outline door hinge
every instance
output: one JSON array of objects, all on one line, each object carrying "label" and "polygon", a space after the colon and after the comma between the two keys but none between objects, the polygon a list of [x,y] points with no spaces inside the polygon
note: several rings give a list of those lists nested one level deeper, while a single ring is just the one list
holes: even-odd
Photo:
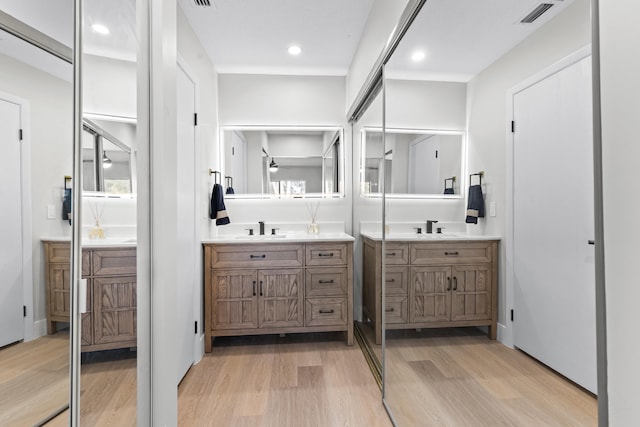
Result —
[{"label": "door hinge", "polygon": [[515,121],[511,121],[511,132],[514,133],[515,131]]},{"label": "door hinge", "polygon": [[514,311],[512,308],[510,311],[510,316],[512,323],[514,320]]},{"label": "door hinge", "polygon": [[197,334],[198,332],[198,323],[199,322],[195,321],[195,328],[194,333]]},{"label": "door hinge", "polygon": [[435,153],[435,157],[437,160],[438,156],[438,150],[436,150]]},{"label": "door hinge", "polygon": [[21,129],[19,129],[19,140],[22,141],[23,139],[23,130]]},{"label": "door hinge", "polygon": [[26,317],[27,315],[27,307],[23,305],[23,317]]},{"label": "door hinge", "polygon": [[198,124],[198,122],[197,117],[198,117],[197,113],[194,113],[194,126],[197,126]]}]

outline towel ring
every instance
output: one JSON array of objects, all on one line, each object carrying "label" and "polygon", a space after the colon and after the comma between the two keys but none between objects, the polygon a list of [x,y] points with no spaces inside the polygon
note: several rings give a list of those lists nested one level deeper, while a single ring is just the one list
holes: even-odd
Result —
[{"label": "towel ring", "polygon": [[479,185],[482,185],[482,178],[484,175],[484,171],[480,171],[479,173],[470,174],[469,177],[469,185],[472,185],[471,182],[473,176],[478,176],[479,178]]},{"label": "towel ring", "polygon": [[209,175],[214,175],[214,183],[216,184],[220,184],[221,182],[221,178],[222,176],[220,172],[215,170],[209,169]]}]

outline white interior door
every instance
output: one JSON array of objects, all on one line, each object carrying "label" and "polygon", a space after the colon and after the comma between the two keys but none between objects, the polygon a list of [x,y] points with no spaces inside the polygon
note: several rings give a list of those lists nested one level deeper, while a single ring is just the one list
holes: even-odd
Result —
[{"label": "white interior door", "polygon": [[437,155],[439,147],[438,138],[432,137],[423,137],[411,143],[409,153],[410,164],[409,165],[409,193],[414,194],[435,194],[442,193],[443,189],[439,179],[439,167]]},{"label": "white interior door", "polygon": [[246,148],[244,139],[235,131],[232,134],[231,172],[230,174],[233,179],[233,186],[236,193],[241,194],[247,194],[246,183],[247,182],[246,175]]},{"label": "white interior door", "polygon": [[22,216],[21,207],[22,203],[20,157],[20,105],[0,99],[0,142],[1,146],[0,165],[0,198],[2,205],[0,213],[0,347],[24,339],[23,311],[22,232]]},{"label": "white interior door", "polygon": [[515,94],[513,99],[515,127],[514,140],[514,239],[513,243],[514,297],[514,342],[516,346],[592,392],[596,392],[595,274],[593,245],[588,242],[594,237],[591,81],[591,61],[588,57]]},{"label": "white interior door", "polygon": [[196,238],[196,215],[195,211],[196,177],[195,152],[195,85],[182,68],[178,66],[177,79],[177,112],[178,128],[177,177],[178,240],[177,257],[178,297],[177,306],[179,341],[177,347],[179,352],[177,378],[178,384],[195,360],[195,342],[196,332],[194,327],[196,319],[194,308],[194,299],[196,286],[197,256],[198,244]]}]

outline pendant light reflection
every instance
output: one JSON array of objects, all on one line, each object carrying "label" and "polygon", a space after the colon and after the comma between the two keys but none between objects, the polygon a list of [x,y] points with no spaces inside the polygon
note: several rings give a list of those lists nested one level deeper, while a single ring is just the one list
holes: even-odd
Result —
[{"label": "pendant light reflection", "polygon": [[273,157],[270,163],[269,168],[270,172],[277,172],[279,166],[278,165],[275,161]]},{"label": "pendant light reflection", "polygon": [[106,152],[103,152],[103,168],[107,169],[111,167],[112,165],[112,161],[106,154]]}]

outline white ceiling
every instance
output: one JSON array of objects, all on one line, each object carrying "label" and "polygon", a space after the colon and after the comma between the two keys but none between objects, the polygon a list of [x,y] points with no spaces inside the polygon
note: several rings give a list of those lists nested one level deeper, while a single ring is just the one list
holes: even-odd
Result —
[{"label": "white ceiling", "polygon": [[[197,7],[193,0],[178,0],[179,4],[219,73],[317,74],[322,75],[346,75],[362,33],[374,0],[211,0],[212,7]],[[292,43],[302,47],[302,53],[295,57],[288,54],[287,49]]]},{"label": "white ceiling", "polygon": [[[374,0],[211,0],[212,7],[197,7],[192,0],[177,0],[217,70],[222,73],[241,73],[346,75]],[[575,0],[544,0],[555,5],[534,24],[524,25],[518,21],[542,0],[429,0],[405,36],[388,65],[389,77],[399,78],[468,81]],[[84,34],[85,53],[135,61],[136,42],[135,25],[135,0],[84,0],[85,28],[94,23],[103,23],[111,29],[111,35],[104,37],[87,30]],[[0,9],[69,46],[72,42],[72,0],[0,0]],[[7,47],[7,36],[0,36],[0,51],[13,52],[12,56],[19,56],[19,46]],[[409,59],[414,50],[419,48],[426,52],[426,60],[415,64]],[[287,54],[287,47],[294,42],[302,47],[302,54],[296,57]]]}]

